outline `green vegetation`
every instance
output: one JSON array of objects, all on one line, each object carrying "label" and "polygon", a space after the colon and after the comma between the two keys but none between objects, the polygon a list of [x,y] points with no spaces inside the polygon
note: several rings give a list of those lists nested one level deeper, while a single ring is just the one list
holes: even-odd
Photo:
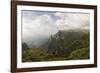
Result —
[{"label": "green vegetation", "polygon": [[[35,62],[39,61],[37,62],[42,61],[54,61],[58,60],[56,61],[61,60],[72,60],[85,59],[89,59],[89,32],[85,31],[87,32],[82,32],[78,31],[80,32],[76,31],[78,32],[71,31],[69,32],[61,31],[59,32],[53,36],[52,36],[49,38],[48,43],[44,44],[43,44],[44,46],[40,48],[28,48],[28,45],[25,43],[22,44],[23,47],[22,52],[22,61],[25,62]],[[45,44],[47,46],[44,48]]]},{"label": "green vegetation", "polygon": [[73,51],[72,52],[68,57],[68,59],[73,59],[71,60],[76,59],[88,59],[89,57],[89,49],[87,48],[83,48],[81,49],[80,49]]},{"label": "green vegetation", "polygon": [[42,61],[50,61],[63,60],[71,60],[84,59],[89,59],[89,49],[88,48],[84,48],[73,51],[68,55],[67,53],[62,56],[60,56],[53,54],[49,54],[42,50],[37,48],[32,48],[34,49],[29,49],[24,51],[22,57],[22,61],[25,62],[34,62],[39,61],[37,62]]}]

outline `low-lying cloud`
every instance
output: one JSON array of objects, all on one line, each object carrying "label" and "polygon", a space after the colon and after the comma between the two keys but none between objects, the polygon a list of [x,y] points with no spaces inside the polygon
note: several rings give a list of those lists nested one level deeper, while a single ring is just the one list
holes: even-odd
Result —
[{"label": "low-lying cloud", "polygon": [[56,12],[49,12],[43,11],[45,12],[41,11],[43,12],[39,11],[22,11],[22,41],[26,43],[31,47],[35,47],[33,46],[37,47],[39,46],[44,42],[46,42],[44,41],[50,37],[50,36],[55,34],[56,33],[60,30],[74,29],[78,28],[85,29],[89,29],[89,21],[90,23],[89,18],[90,20],[89,15],[90,14],[76,13],[72,13]]}]

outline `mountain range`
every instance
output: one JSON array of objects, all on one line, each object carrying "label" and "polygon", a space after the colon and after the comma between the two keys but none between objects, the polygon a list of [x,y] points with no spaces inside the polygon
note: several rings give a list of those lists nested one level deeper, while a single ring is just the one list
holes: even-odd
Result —
[{"label": "mountain range", "polygon": [[[75,29],[72,29],[68,30],[62,30],[58,31],[55,35],[51,35],[49,39],[44,40],[45,42],[46,43],[42,43],[42,45],[37,48],[39,48],[43,49],[48,53],[58,55],[62,55],[66,53],[68,54],[74,50],[83,48],[88,47],[89,49],[89,30],[81,30]],[[23,43],[22,46],[24,48],[28,48],[30,47],[26,44],[28,43]],[[35,48],[37,47],[32,47]]]}]

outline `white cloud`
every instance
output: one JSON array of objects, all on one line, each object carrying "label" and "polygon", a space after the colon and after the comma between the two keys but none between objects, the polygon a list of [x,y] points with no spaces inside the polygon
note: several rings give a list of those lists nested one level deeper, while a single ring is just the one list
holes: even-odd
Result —
[{"label": "white cloud", "polygon": [[62,30],[65,29],[70,29],[73,28],[71,29],[82,28],[83,29],[85,27],[89,27],[89,21],[90,23],[89,16],[90,18],[89,14],[75,13],[58,13],[60,12],[56,13],[55,15],[60,17],[62,19],[60,19],[55,23],[60,27],[58,28]]},{"label": "white cloud", "polygon": [[52,35],[58,32],[58,30],[62,30],[73,29],[80,28],[85,29],[89,29],[89,14],[72,13],[63,13],[57,12],[51,15],[51,14],[47,12],[45,13],[41,12],[43,13],[29,11],[28,13],[28,11],[24,11],[23,13],[22,20],[22,36],[23,42],[26,42],[29,46],[33,47],[30,45],[40,46],[44,41],[44,39],[46,39],[50,37]]},{"label": "white cloud", "polygon": [[[23,42],[26,42],[30,45],[34,40],[34,45],[36,45],[42,42],[42,39],[47,38],[53,34],[55,34],[58,30],[56,25],[54,21],[51,17],[51,16],[47,14],[42,14],[44,15],[39,15],[35,16],[37,15],[34,16],[34,15],[23,17],[23,21],[22,19],[23,23],[22,21],[23,25],[22,27],[23,37]],[[32,17],[37,17],[35,19],[33,18],[32,20]],[[36,40],[39,39],[38,41]]]}]

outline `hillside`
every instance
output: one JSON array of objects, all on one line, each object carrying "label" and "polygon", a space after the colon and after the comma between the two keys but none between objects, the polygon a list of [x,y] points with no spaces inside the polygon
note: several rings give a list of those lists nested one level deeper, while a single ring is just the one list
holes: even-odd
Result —
[{"label": "hillside", "polygon": [[59,31],[58,33],[53,36],[51,36],[49,40],[47,50],[48,48],[48,53],[54,53],[60,55],[64,54],[65,53],[70,53],[71,51],[76,49],[79,48],[89,47],[89,34],[87,30],[86,32],[80,31]]},{"label": "hillside", "polygon": [[[33,61],[47,61],[51,60],[49,61],[60,60],[69,60],[74,59],[72,60],[77,59],[89,59],[89,30],[83,30],[85,31],[81,30],[62,30],[58,31],[55,35],[51,35],[51,37],[46,41],[48,42],[43,43],[43,44],[40,49],[39,47],[37,52],[35,52],[36,50],[36,48],[32,48],[33,50],[33,52],[31,52],[31,58],[35,58],[38,60],[30,60]],[[24,55],[26,55],[27,57],[27,53],[23,54],[24,57],[24,61],[26,61],[28,60],[25,60],[25,56]],[[28,51],[29,54],[30,52],[29,53],[30,48],[29,50],[25,50]],[[35,54],[40,54],[36,56]],[[40,56],[41,51],[42,53]]]}]

